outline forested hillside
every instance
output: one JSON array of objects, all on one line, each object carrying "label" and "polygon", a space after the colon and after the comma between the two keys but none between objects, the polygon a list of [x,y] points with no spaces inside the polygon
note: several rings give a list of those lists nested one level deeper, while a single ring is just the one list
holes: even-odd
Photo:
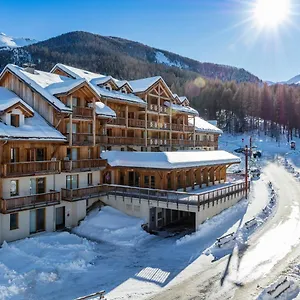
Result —
[{"label": "forested hillside", "polygon": [[300,129],[300,89],[296,86],[273,85],[269,86],[265,85],[255,76],[244,70],[233,67],[200,62],[183,57],[173,53],[157,49],[138,43],[119,38],[107,37],[84,32],[72,32],[29,46],[0,52],[0,70],[8,63],[22,64],[29,61],[33,62],[37,65],[37,69],[49,70],[58,62],[104,74],[108,74],[120,79],[133,79],[161,75],[173,91],[179,95],[186,95],[190,100],[192,105],[199,111],[200,115],[208,119],[217,119],[221,128],[233,132],[242,132],[256,128],[260,119],[265,120],[265,129],[275,135],[281,127]]}]

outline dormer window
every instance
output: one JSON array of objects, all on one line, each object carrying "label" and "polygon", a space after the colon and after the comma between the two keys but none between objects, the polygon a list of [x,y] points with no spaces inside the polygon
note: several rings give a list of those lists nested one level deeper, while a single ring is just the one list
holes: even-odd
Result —
[{"label": "dormer window", "polygon": [[124,86],[121,90],[121,93],[123,93],[127,94],[127,91],[125,87]]},{"label": "dormer window", "polygon": [[11,114],[11,126],[18,127],[20,127],[20,118],[18,114]]},{"label": "dormer window", "polygon": [[103,87],[106,89],[110,91],[112,90],[112,88],[110,84],[107,84]]}]

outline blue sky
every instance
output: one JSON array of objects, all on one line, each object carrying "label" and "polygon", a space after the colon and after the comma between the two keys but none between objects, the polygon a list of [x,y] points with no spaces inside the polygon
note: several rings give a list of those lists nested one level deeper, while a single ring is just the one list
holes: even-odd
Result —
[{"label": "blue sky", "polygon": [[69,31],[80,30],[106,35],[117,36],[141,42],[157,48],[168,50],[201,61],[211,62],[241,67],[253,73],[262,79],[276,81],[286,80],[300,73],[300,50],[299,28],[300,17],[295,12],[300,12],[300,8],[294,4],[293,9],[293,15],[289,16],[290,25],[282,24],[276,29],[263,29],[258,35],[258,29],[255,25],[255,20],[251,19],[253,7],[250,3],[258,0],[140,0],[96,0],[92,1],[66,0],[37,1],[33,0],[16,0],[12,1],[0,0],[0,31],[15,37],[29,37],[43,40]]}]

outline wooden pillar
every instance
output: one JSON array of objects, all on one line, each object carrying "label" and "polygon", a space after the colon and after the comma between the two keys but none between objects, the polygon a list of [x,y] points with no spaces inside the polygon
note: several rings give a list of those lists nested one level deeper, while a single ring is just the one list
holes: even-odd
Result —
[{"label": "wooden pillar", "polygon": [[167,183],[166,185],[167,174],[164,170],[163,172],[162,170],[161,175],[162,178],[160,178],[161,182],[160,187],[161,185],[160,189],[165,190],[167,190]]},{"label": "wooden pillar", "polygon": [[210,182],[212,182],[214,186],[215,182],[215,167],[211,167],[210,169],[210,173],[209,178],[210,176]]},{"label": "wooden pillar", "polygon": [[203,170],[203,181],[208,187],[208,169],[206,166]]},{"label": "wooden pillar", "polygon": [[124,171],[124,185],[128,186],[129,182],[129,176],[128,171],[126,168]]},{"label": "wooden pillar", "polygon": [[147,94],[145,96],[145,101],[147,104],[145,108],[145,133],[144,131],[145,138],[144,136],[145,140],[145,147],[149,146],[148,145],[148,128],[147,130],[148,126],[148,119],[147,112],[148,114],[148,109]]},{"label": "wooden pillar", "polygon": [[199,186],[200,189],[202,185],[202,181],[201,176],[202,176],[201,172],[202,172],[201,168],[197,168],[199,169],[196,169],[196,182]]},{"label": "wooden pillar", "polygon": [[217,168],[216,171],[216,180],[220,182],[221,178],[221,169],[224,167],[222,166],[221,166]]},{"label": "wooden pillar", "polygon": [[140,182],[139,183],[140,187],[144,188],[145,186],[145,182],[144,178],[145,180],[145,176],[144,172],[140,172],[139,175],[140,173]]},{"label": "wooden pillar", "polygon": [[120,183],[120,170],[119,169],[115,169],[114,172],[114,184],[115,184],[119,185]]},{"label": "wooden pillar", "polygon": [[171,178],[171,186],[172,190],[176,191],[177,189],[178,182],[177,179],[176,172],[174,169],[173,172],[172,170],[170,174]]},{"label": "wooden pillar", "polygon": [[194,190],[195,186],[195,171],[196,170],[192,169],[190,171],[190,180],[192,189]]},{"label": "wooden pillar", "polygon": [[159,174],[158,173],[158,172],[153,173],[156,175],[154,175],[155,177],[155,188],[157,189],[161,189],[161,179]]},{"label": "wooden pillar", "polygon": [[127,129],[128,127],[128,105],[126,105],[125,108],[125,125]]},{"label": "wooden pillar", "polygon": [[93,98],[93,122],[92,126],[93,130],[93,146],[97,145],[96,144],[96,105],[95,98]]},{"label": "wooden pillar", "polygon": [[184,170],[182,171],[181,172],[181,177],[184,191],[186,191],[186,186],[187,188],[186,183],[186,171]]},{"label": "wooden pillar", "polygon": [[[69,146],[71,147],[73,143],[72,142],[73,135],[72,120],[72,114],[73,114],[72,112],[69,116]],[[70,102],[70,107],[72,111],[73,105],[72,96],[69,96]]]}]

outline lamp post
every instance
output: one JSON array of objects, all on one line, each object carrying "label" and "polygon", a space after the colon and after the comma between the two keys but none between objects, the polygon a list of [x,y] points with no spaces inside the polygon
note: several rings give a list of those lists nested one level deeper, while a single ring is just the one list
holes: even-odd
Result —
[{"label": "lamp post", "polygon": [[245,194],[245,198],[248,199],[248,147],[246,144],[245,149],[245,185],[246,189]]}]

